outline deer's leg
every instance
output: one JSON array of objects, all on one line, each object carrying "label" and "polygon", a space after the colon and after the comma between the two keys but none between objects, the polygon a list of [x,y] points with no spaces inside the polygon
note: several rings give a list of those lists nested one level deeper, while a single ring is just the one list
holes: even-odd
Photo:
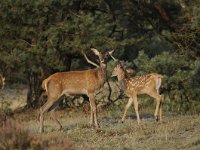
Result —
[{"label": "deer's leg", "polygon": [[97,107],[96,106],[94,94],[90,94],[89,95],[88,94],[90,103],[91,111],[91,118],[90,123],[94,124],[92,123],[94,123],[95,127],[98,128],[99,128],[99,125],[97,119]]},{"label": "deer's leg", "polygon": [[[159,95],[157,90],[152,91],[154,92],[149,93],[150,96],[156,99],[156,107],[154,115],[157,122],[158,120],[158,111],[160,110],[161,112],[161,107],[160,109],[161,105],[160,107],[161,101],[161,97],[162,97],[160,94]],[[160,114],[161,116],[161,113]]]},{"label": "deer's leg", "polygon": [[140,119],[138,109],[138,102],[136,94],[133,98],[134,106],[135,111],[136,113],[138,125],[140,124]]},{"label": "deer's leg", "polygon": [[[154,115],[156,119],[156,121],[159,121],[160,117],[158,120],[158,111],[160,111],[160,116],[162,114],[161,111],[161,95],[158,95],[156,99],[156,103],[157,101],[156,105],[156,109]],[[161,120],[160,119],[160,121],[161,121]]]},{"label": "deer's leg", "polygon": [[[39,98],[39,103],[40,107],[43,102],[44,105],[43,106],[47,104],[45,103],[44,102],[44,96],[48,94],[46,92],[42,92]],[[37,120],[40,122],[40,111],[38,114]]]},{"label": "deer's leg", "polygon": [[159,120],[161,124],[162,121],[162,104],[163,96],[161,96],[161,99],[159,109]]},{"label": "deer's leg", "polygon": [[43,114],[53,105],[53,101],[49,100],[40,108],[40,133],[44,132],[44,119]]},{"label": "deer's leg", "polygon": [[125,119],[126,115],[127,112],[133,101],[133,98],[129,98],[128,102],[125,107],[124,113],[121,121],[123,123]]},{"label": "deer's leg", "polygon": [[50,115],[52,119],[53,120],[58,124],[59,128],[58,130],[62,130],[62,128],[63,128],[61,124],[57,118],[55,114],[55,109],[53,109],[50,113]]},{"label": "deer's leg", "polygon": [[91,102],[91,100],[92,96],[87,96],[89,97],[90,105],[90,111],[91,113],[90,120],[89,124],[92,125],[94,124],[94,119],[93,106]]},{"label": "deer's leg", "polygon": [[55,108],[58,106],[62,99],[60,98],[55,102],[54,102],[52,106],[48,109],[48,112],[50,112],[50,116],[52,120],[53,120],[58,124],[59,128],[60,131],[62,129],[62,125],[61,124],[57,118],[55,114]]},{"label": "deer's leg", "polygon": [[94,115],[91,104],[90,105],[91,113],[90,117],[90,121],[89,124],[92,125],[94,124]]}]

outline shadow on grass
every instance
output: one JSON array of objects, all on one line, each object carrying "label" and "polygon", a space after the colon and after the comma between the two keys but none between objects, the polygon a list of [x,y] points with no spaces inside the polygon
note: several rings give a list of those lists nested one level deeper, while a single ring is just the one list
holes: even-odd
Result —
[{"label": "shadow on grass", "polygon": [[[66,124],[62,123],[63,127],[64,128],[60,131],[65,133],[70,132],[74,130],[83,129],[87,129],[96,130],[95,126],[91,125],[87,122],[83,122],[84,121],[80,122],[76,122],[68,124]],[[116,125],[122,124],[121,121],[121,117],[120,115],[118,116],[105,116],[99,119],[100,128],[105,127],[114,126],[118,126]],[[155,121],[154,116],[152,113],[141,112],[140,115],[141,121],[148,122],[153,122]],[[134,123],[138,122],[137,121],[137,118],[135,114],[135,113],[128,112],[126,117],[125,122],[129,120],[130,121]],[[55,124],[52,125],[48,124],[50,125],[46,125],[45,124],[46,132],[54,132],[59,131],[58,128],[59,127]]]},{"label": "shadow on grass", "polygon": [[[117,124],[121,122],[121,116],[117,116],[119,117],[103,117],[101,120],[102,123],[107,124],[113,124],[111,125]],[[143,113],[140,113],[140,118],[143,120],[155,120],[154,115],[150,113],[145,112],[141,112]],[[135,121],[137,120],[136,114],[132,113],[127,113],[125,120],[129,119]]]}]

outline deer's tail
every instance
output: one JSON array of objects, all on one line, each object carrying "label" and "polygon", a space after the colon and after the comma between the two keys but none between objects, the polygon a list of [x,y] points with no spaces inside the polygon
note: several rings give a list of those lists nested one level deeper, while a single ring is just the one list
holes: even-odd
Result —
[{"label": "deer's tail", "polygon": [[156,85],[156,90],[159,91],[159,87],[160,88],[163,76],[159,74],[155,74],[156,78],[155,77]]},{"label": "deer's tail", "polygon": [[42,88],[47,92],[48,92],[47,83],[48,85],[48,78],[44,80],[43,80],[42,84]]}]

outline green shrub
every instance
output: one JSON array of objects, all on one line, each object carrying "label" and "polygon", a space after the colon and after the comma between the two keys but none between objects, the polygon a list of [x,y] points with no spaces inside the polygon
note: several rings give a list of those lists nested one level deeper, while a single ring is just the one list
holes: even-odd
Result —
[{"label": "green shrub", "polygon": [[10,104],[8,101],[0,101],[0,113],[10,114],[11,113],[11,109],[9,108]]},{"label": "green shrub", "polygon": [[142,51],[141,50],[138,56],[134,61],[137,67],[138,72],[137,73],[138,75],[152,72],[162,74],[164,77],[163,82],[162,80],[161,92],[164,96],[164,102],[163,100],[164,108],[168,111],[174,111],[182,113],[194,113],[199,112],[199,108],[200,106],[199,102],[200,96],[200,88],[199,90],[200,82],[199,76],[200,70],[200,62],[198,61],[192,60],[190,59],[186,56],[175,53],[163,52],[163,53],[152,58],[149,57]]}]

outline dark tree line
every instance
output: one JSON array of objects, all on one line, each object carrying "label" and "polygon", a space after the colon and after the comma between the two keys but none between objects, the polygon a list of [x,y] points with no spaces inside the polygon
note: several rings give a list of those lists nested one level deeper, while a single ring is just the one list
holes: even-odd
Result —
[{"label": "dark tree line", "polygon": [[[91,68],[86,62],[81,52],[85,52],[91,60],[95,60],[89,50],[92,46],[103,51],[112,49],[116,49],[115,57],[126,62],[130,66],[136,70],[136,74],[155,72],[165,75],[165,80],[163,90],[169,98],[174,107],[186,110],[188,106],[195,106],[199,101],[199,93],[200,77],[199,79],[200,65],[199,61],[200,53],[200,37],[200,2],[197,0],[190,1],[186,0],[89,0],[85,1],[81,0],[46,0],[42,1],[38,0],[32,0],[28,1],[24,0],[1,0],[0,5],[0,72],[5,75],[10,84],[15,83],[20,83],[27,84],[29,88],[28,97],[28,103],[29,107],[36,105],[41,92],[40,85],[42,80],[51,74],[58,71],[81,70]],[[110,62],[109,71],[113,68],[114,62]]]}]

